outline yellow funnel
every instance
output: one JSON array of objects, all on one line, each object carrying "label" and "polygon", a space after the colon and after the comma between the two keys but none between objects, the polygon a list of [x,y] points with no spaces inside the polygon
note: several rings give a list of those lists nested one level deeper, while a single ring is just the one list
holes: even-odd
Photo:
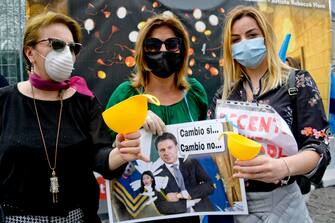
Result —
[{"label": "yellow funnel", "polygon": [[160,104],[159,100],[155,96],[147,94],[142,94],[140,95],[133,96],[125,100],[120,102],[109,108],[102,113],[103,118],[107,126],[115,132],[123,134],[134,132],[141,128],[144,124],[148,109],[148,98],[153,103],[159,106]]},{"label": "yellow funnel", "polygon": [[223,132],[219,138],[219,141],[225,134],[227,135],[228,147],[229,151],[232,155],[234,157],[239,160],[248,160],[252,159],[258,155],[261,147],[261,144],[248,138],[233,132]]}]

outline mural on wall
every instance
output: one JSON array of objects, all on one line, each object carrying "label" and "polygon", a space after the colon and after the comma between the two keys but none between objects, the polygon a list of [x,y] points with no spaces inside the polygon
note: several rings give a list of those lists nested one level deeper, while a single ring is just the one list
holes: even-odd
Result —
[{"label": "mural on wall", "polygon": [[[189,63],[188,75],[195,77],[204,85],[210,99],[216,90],[222,83],[222,68],[223,62],[220,58],[222,54],[222,28],[225,15],[232,7],[241,4],[253,5],[260,8],[268,17],[274,28],[278,39],[278,51],[281,43],[288,32],[292,34],[288,50],[288,55],[298,60],[303,67],[311,72],[319,86],[327,111],[329,101],[328,80],[325,76],[329,77],[329,63],[331,48],[329,5],[327,0],[303,1],[268,1],[258,0],[233,1],[215,0],[207,1],[205,5],[201,0],[187,0],[183,1],[173,0],[163,0],[159,1],[149,0],[133,0],[129,1],[115,0],[80,1],[66,0],[51,1],[47,0],[27,0],[27,13],[31,15],[47,10],[53,10],[66,13],[74,18],[81,24],[83,32],[83,49],[77,59],[75,74],[84,76],[102,104],[105,105],[110,95],[116,87],[134,72],[134,46],[139,29],[147,18],[158,13],[174,14],[182,21],[188,30],[191,41],[191,57]],[[324,33],[318,52],[313,48],[311,43],[316,40],[316,33]],[[320,53],[322,57],[317,57],[316,53]],[[324,60],[328,55],[329,59]],[[315,62],[315,58],[320,58]]]},{"label": "mural on wall", "polygon": [[147,18],[159,13],[173,14],[181,20],[188,30],[192,45],[191,54],[189,64],[188,75],[195,77],[204,84],[205,88],[209,90],[209,96],[213,95],[215,90],[221,85],[221,68],[219,64],[222,45],[222,40],[221,35],[225,9],[227,4],[219,3],[215,8],[205,9],[186,9],[170,8],[164,4],[158,1],[128,1],[116,0],[114,1],[80,1],[80,3],[69,2],[69,13],[78,21],[82,24],[84,36],[84,48],[78,59],[77,68],[76,72],[80,74],[84,74],[88,81],[104,104],[118,84],[127,79],[134,70],[134,45],[140,28]]},{"label": "mural on wall", "polygon": [[[76,68],[75,73],[86,77],[87,81],[103,104],[105,104],[113,90],[120,83],[129,77],[134,70],[134,46],[137,36],[139,30],[147,18],[159,13],[175,14],[184,24],[189,32],[192,45],[188,74],[200,80],[208,91],[209,98],[213,95],[215,91],[222,83],[221,76],[220,55],[221,57],[222,40],[221,36],[225,10],[243,1],[229,1],[225,3],[221,0],[213,2],[212,8],[208,8],[211,4],[199,4],[198,8],[194,9],[192,1],[185,1],[184,9],[172,8],[159,1],[124,1],[120,0],[110,1],[103,0],[97,1],[65,1],[59,0],[58,4],[51,1],[30,1],[29,7],[31,11],[36,12],[36,8],[45,5],[58,11],[65,11],[60,9],[59,5],[66,5],[67,13],[79,22],[83,28],[83,48],[77,59]],[[165,1],[173,6],[180,6],[179,1]]]}]

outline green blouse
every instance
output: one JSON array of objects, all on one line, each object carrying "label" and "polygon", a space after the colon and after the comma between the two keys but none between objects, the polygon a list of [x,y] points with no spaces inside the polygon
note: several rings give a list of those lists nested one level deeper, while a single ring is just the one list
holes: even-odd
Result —
[{"label": "green blouse", "polygon": [[[190,89],[186,92],[184,98],[176,103],[168,106],[162,105],[158,106],[149,102],[148,108],[153,112],[159,116],[166,125],[170,124],[174,124],[194,121],[201,120],[205,120],[207,117],[207,110],[208,102],[207,95],[203,86],[194,78],[187,78],[190,85]],[[125,81],[118,86],[113,93],[110,98],[106,108],[108,108],[132,96],[139,94],[139,91],[131,86],[131,81]]]}]

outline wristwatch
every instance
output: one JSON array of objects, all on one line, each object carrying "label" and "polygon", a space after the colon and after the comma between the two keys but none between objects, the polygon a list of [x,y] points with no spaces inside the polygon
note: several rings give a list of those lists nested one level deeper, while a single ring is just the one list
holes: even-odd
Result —
[{"label": "wristwatch", "polygon": [[176,197],[179,199],[182,199],[183,197],[181,193],[177,193]]}]

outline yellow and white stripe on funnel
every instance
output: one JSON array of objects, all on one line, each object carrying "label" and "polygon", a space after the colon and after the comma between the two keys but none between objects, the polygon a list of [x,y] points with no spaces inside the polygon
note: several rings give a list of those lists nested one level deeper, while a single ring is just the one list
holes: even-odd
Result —
[{"label": "yellow and white stripe on funnel", "polygon": [[226,136],[227,134],[228,148],[228,149],[232,156],[239,160],[248,160],[252,159],[258,155],[261,147],[261,144],[255,141],[243,136],[236,133],[227,131],[228,132],[224,132],[220,135],[219,140],[221,140],[225,134]]},{"label": "yellow and white stripe on funnel", "polygon": [[159,100],[155,96],[148,94],[139,94],[141,95],[136,95],[129,98],[120,102],[109,108],[102,113],[103,118],[107,126],[115,132],[123,134],[131,133],[136,131],[142,127],[145,121],[147,115],[148,109],[148,100],[150,100],[153,104],[160,105]]}]

